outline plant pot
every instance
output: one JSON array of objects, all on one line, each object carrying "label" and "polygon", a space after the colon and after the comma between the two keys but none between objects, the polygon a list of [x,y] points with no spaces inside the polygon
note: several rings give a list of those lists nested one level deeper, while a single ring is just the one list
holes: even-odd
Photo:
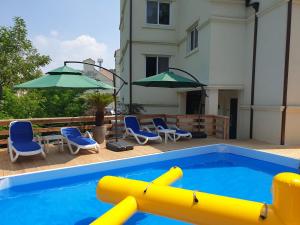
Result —
[{"label": "plant pot", "polygon": [[107,130],[106,126],[104,125],[100,126],[95,126],[93,129],[93,137],[95,141],[99,144],[103,143],[104,142]]}]

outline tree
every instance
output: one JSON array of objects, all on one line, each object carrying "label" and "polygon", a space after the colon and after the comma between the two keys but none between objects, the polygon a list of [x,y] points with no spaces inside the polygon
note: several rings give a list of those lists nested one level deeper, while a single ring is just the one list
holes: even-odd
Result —
[{"label": "tree", "polygon": [[19,119],[24,118],[56,117],[73,116],[83,116],[86,110],[84,99],[80,97],[83,91],[71,90],[33,90],[15,93],[11,88],[4,87],[3,92],[3,100],[0,104],[0,119],[13,118]]},{"label": "tree", "polygon": [[48,117],[54,117],[75,116],[82,116],[86,110],[85,106],[84,101],[80,96],[82,95],[83,91],[77,90],[64,90],[51,89],[47,90],[43,90],[39,91],[40,96],[42,96],[46,99],[44,103],[43,104]]},{"label": "tree", "polygon": [[0,117],[0,119],[9,118],[14,118],[18,119],[27,118],[42,117],[47,116],[45,109],[44,103],[46,102],[46,98],[40,95],[41,94],[37,91],[31,91],[24,93],[17,94],[13,92],[10,88],[4,87],[3,92],[3,100],[1,104]]},{"label": "tree", "polygon": [[42,55],[38,53],[36,48],[34,48],[31,42],[27,37],[27,31],[25,21],[19,17],[14,17],[14,25],[11,27],[0,27],[0,100],[2,99],[3,93],[3,86],[10,87],[18,83],[27,81],[38,77],[42,75],[42,70],[41,72],[40,67],[48,64],[51,60],[49,56]]}]

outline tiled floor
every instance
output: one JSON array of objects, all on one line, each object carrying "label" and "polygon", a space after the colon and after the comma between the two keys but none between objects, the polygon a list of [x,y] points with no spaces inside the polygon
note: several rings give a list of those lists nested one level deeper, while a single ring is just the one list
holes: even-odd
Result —
[{"label": "tiled floor", "polygon": [[175,143],[171,142],[159,144],[154,142],[149,145],[142,146],[138,145],[135,146],[134,150],[121,152],[115,152],[105,149],[103,144],[99,153],[95,153],[91,151],[82,150],[79,154],[74,156],[69,153],[67,146],[63,152],[58,151],[57,146],[50,146],[49,152],[46,159],[43,159],[40,155],[29,157],[20,157],[16,163],[11,163],[8,155],[6,149],[0,149],[0,176],[4,176],[23,173],[57,168],[61,168],[71,166],[111,160],[125,158],[142,155],[145,155],[162,152],[173,150],[219,143],[224,143],[248,147],[263,151],[295,158],[300,159],[300,146],[286,146],[272,145],[256,141],[243,141],[231,140],[225,141],[221,139],[211,138],[206,139],[196,139],[179,141]]}]

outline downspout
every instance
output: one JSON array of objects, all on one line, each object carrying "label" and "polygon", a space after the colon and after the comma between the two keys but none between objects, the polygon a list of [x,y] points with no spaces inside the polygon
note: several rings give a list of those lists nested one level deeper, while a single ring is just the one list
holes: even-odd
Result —
[{"label": "downspout", "polygon": [[133,14],[132,5],[132,0],[130,0],[129,19],[129,24],[130,22],[129,29],[129,114],[132,114],[133,111],[132,106],[132,28],[132,16],[133,18],[132,12]]},{"label": "downspout", "polygon": [[255,93],[255,86],[256,68],[256,59],[257,45],[258,27],[258,18],[257,13],[259,10],[259,6],[260,6],[259,2],[251,3],[251,0],[246,0],[246,7],[251,7],[255,10],[255,14],[254,33],[253,54],[252,67],[252,72],[251,91],[251,98],[250,117],[250,139],[254,138],[253,137],[253,113],[254,115],[253,109]]},{"label": "downspout", "polygon": [[288,84],[289,70],[290,47],[291,33],[292,12],[292,7],[293,1],[291,0],[289,0],[288,4],[287,13],[287,22],[286,41],[285,61],[284,75],[283,92],[282,106],[284,107],[282,113],[281,133],[281,140],[280,144],[283,145],[285,144],[286,121],[287,101]]}]

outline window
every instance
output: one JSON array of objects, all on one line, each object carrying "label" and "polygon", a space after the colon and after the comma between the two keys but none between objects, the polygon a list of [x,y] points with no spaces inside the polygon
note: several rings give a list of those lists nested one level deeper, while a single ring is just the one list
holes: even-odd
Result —
[{"label": "window", "polygon": [[151,56],[147,56],[146,59],[146,77],[148,77],[164,72],[168,70],[169,66],[169,57]]},{"label": "window", "polygon": [[188,38],[189,39],[188,44],[188,50],[191,51],[197,48],[198,46],[198,33],[197,26],[194,27],[189,31]]},{"label": "window", "polygon": [[168,2],[159,0],[155,1],[150,1],[148,0],[147,3],[147,23],[152,24],[170,25],[170,3]]}]

